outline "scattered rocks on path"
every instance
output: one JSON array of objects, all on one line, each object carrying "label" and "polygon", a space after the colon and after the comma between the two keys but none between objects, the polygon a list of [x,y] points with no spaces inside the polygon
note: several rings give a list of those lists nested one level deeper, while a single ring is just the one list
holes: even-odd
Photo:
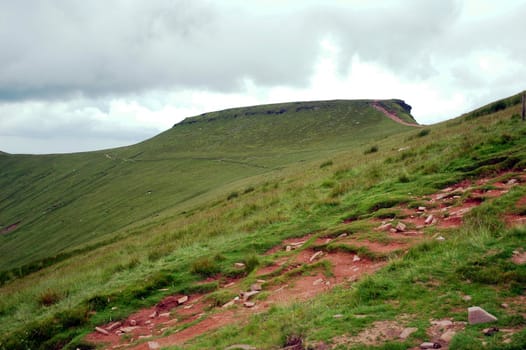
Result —
[{"label": "scattered rocks on path", "polygon": [[497,318],[483,309],[477,306],[473,306],[475,307],[469,307],[468,310],[468,321],[470,325],[476,324],[493,322],[497,321]]}]

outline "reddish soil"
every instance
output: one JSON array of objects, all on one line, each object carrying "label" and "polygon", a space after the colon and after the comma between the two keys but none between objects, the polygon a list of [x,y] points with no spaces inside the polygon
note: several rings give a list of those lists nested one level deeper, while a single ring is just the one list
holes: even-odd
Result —
[{"label": "reddish soil", "polygon": [[7,226],[8,227],[3,228],[0,232],[0,234],[6,234],[14,230],[20,225],[21,221],[19,221],[15,223]]},{"label": "reddish soil", "polygon": [[413,123],[409,123],[405,121],[400,118],[395,114],[388,111],[384,108],[378,104],[379,103],[375,101],[372,105],[374,108],[386,115],[386,116],[394,121],[403,125],[417,127],[422,127],[421,125]]},{"label": "reddish soil", "polygon": [[[365,247],[373,253],[384,254],[399,250],[407,250],[417,242],[425,239],[425,229],[431,227],[438,230],[460,227],[464,214],[484,201],[503,195],[511,187],[526,181],[526,175],[515,173],[517,180],[505,182],[492,182],[493,178],[484,178],[473,182],[466,180],[425,198],[418,198],[429,204],[424,210],[410,209],[401,206],[397,207],[407,216],[399,220],[408,226],[403,232],[394,232],[390,230],[376,231],[376,235],[385,235],[384,239],[374,240],[369,232],[355,233],[351,236],[334,238],[317,237],[312,242],[308,242],[315,234],[310,234],[303,237],[288,239],[267,252],[267,256],[280,251],[286,251],[284,256],[277,258],[272,265],[259,268],[255,276],[267,276],[286,265],[281,274],[285,273],[305,265],[311,265],[321,261],[329,261],[332,268],[330,277],[326,276],[323,267],[311,269],[302,274],[288,276],[285,283],[280,283],[272,278],[265,277],[268,283],[264,289],[268,294],[264,300],[250,300],[256,303],[252,308],[243,307],[242,302],[237,302],[228,308],[214,308],[205,301],[204,295],[190,295],[188,301],[181,305],[177,301],[182,295],[169,296],[153,307],[141,310],[122,321],[122,325],[115,327],[106,335],[96,332],[90,334],[85,339],[108,349],[118,348],[145,350],[149,349],[148,341],[153,341],[162,347],[182,344],[196,337],[228,324],[246,321],[250,315],[264,311],[274,304],[283,305],[299,301],[307,301],[339,284],[353,282],[365,275],[371,274],[387,264],[387,261],[374,261],[358,254],[347,252],[327,252],[322,246],[331,242],[346,244],[359,248]],[[202,282],[220,281],[220,288],[239,289],[239,280],[232,280],[216,276]],[[507,215],[506,220],[515,225],[526,223],[526,217],[519,215]],[[522,250],[516,252],[512,258],[513,262],[519,264],[526,264],[526,253]],[[491,183],[496,189],[491,190],[482,190],[472,187]],[[526,208],[526,196],[517,201],[517,208]],[[431,214],[436,220],[432,223],[425,224],[426,219]],[[466,200],[460,201],[461,196],[467,191],[469,196]],[[377,219],[370,219],[377,225],[383,224]],[[312,258],[316,252],[323,252],[319,256]],[[100,327],[107,329],[111,328],[111,324]],[[163,336],[166,330],[171,335]]]}]

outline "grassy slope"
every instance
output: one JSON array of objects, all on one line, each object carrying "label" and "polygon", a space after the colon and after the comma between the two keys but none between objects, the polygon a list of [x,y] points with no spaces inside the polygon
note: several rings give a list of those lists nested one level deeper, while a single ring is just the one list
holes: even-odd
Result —
[{"label": "grassy slope", "polygon": [[[176,208],[182,211],[213,197],[212,191],[247,177],[274,172],[285,166],[299,162],[319,158],[330,152],[356,146],[409,129],[393,122],[371,107],[369,101],[327,101],[294,103],[241,108],[211,113],[188,119],[156,137],[133,146],[96,152],[61,155],[32,156],[26,155],[0,155],[0,186],[2,193],[0,200],[0,225],[4,227],[20,222],[16,230],[0,236],[0,270],[7,270],[61,253],[101,245],[120,238],[115,236],[115,231],[148,217],[154,217],[167,208]],[[383,101],[387,107],[397,110],[403,118],[411,119],[399,105],[390,101]]]},{"label": "grassy slope", "polygon": [[[123,239],[77,256],[3,286],[0,291],[0,334],[6,334],[0,348],[14,348],[22,341],[33,342],[33,348],[67,343],[71,337],[79,336],[71,344],[72,349],[79,345],[81,335],[97,324],[121,317],[141,305],[150,305],[167,293],[196,290],[200,276],[189,271],[203,257],[212,257],[212,267],[228,275],[233,262],[250,259],[277,244],[285,237],[300,236],[313,231],[336,232],[341,229],[341,219],[371,214],[372,208],[395,198],[402,200],[412,195],[430,193],[458,180],[511,168],[523,169],[526,165],[525,125],[514,116],[520,111],[516,105],[496,113],[454,120],[426,128],[429,133],[414,129],[377,141],[378,152],[368,154],[369,145],[334,151],[323,158],[297,164],[272,175],[245,179],[209,201],[184,214],[175,208],[131,226]],[[497,308],[504,298],[524,293],[516,284],[524,283],[525,269],[510,266],[507,262],[512,250],[524,245],[525,230],[504,230],[497,217],[501,211],[512,208],[516,199],[524,195],[524,188],[510,192],[496,205],[483,205],[471,215],[468,226],[452,234],[444,245],[427,244],[412,250],[408,255],[396,259],[382,272],[357,284],[336,289],[314,302],[283,308],[273,308],[267,313],[253,318],[246,327],[232,326],[196,340],[189,348],[221,348],[234,343],[252,343],[264,348],[279,347],[286,336],[294,333],[301,334],[310,341],[325,340],[349,332],[355,333],[379,319],[392,319],[402,314],[411,314],[411,324],[422,326],[431,317],[444,317],[463,305],[459,300],[460,293],[473,295],[473,301],[500,316],[499,326],[524,326],[524,318],[508,316]],[[480,344],[478,328],[473,327],[457,337],[452,344],[458,349],[476,348]],[[508,349],[526,344],[524,330]],[[43,296],[56,296],[52,306],[40,306]],[[385,348],[406,348],[407,344],[390,344]],[[234,189],[238,197],[227,200],[226,195]],[[503,275],[503,279],[490,279],[487,275]],[[364,319],[352,318],[353,314],[366,314]],[[344,314],[342,319],[333,319],[335,313]],[[461,311],[456,311],[455,317],[464,317]],[[489,253],[491,264],[484,263]],[[88,316],[90,311],[97,310],[97,314]],[[168,286],[169,292],[158,291]]]}]

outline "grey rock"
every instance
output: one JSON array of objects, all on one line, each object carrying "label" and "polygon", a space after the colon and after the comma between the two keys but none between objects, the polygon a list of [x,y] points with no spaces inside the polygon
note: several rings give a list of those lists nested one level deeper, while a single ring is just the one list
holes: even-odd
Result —
[{"label": "grey rock", "polygon": [[469,324],[476,324],[494,322],[498,320],[495,316],[489,313],[483,309],[477,306],[473,306],[475,307],[469,307],[468,310],[468,320]]},{"label": "grey rock", "polygon": [[404,232],[405,231],[407,226],[403,222],[399,222],[396,227],[396,230],[400,232]]},{"label": "grey rock", "polygon": [[425,342],[420,345],[421,350],[422,349],[437,349],[441,348],[441,345],[439,343],[429,342]]}]

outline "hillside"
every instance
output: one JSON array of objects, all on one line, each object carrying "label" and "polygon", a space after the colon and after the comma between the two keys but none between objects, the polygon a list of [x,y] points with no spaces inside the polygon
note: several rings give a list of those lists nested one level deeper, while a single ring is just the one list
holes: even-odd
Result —
[{"label": "hillside", "polygon": [[[526,347],[526,307],[524,301],[526,278],[526,160],[526,125],[519,119],[520,108],[514,96],[440,124],[418,128],[403,125],[386,117],[381,108],[412,124],[408,106],[397,100],[382,101],[379,110],[375,101],[335,101],[251,107],[211,113],[188,119],[157,137],[134,146],[109,151],[59,156],[8,156],[0,161],[9,166],[1,187],[25,179],[10,190],[9,204],[1,201],[3,229],[22,221],[2,237],[2,249],[20,254],[18,260],[6,259],[3,266],[15,266],[32,258],[19,252],[42,240],[35,228],[46,230],[45,224],[62,221],[61,231],[48,230],[45,237],[55,237],[53,243],[71,252],[35,265],[36,273],[21,269],[7,271],[0,292],[0,349],[115,349],[237,349],[281,349],[291,345],[298,349],[414,349],[424,342],[438,343],[444,349],[522,349]],[[468,324],[467,307],[479,305],[499,319],[492,324]],[[51,212],[53,221],[37,209],[54,194],[72,199]],[[24,231],[34,239],[23,248],[14,244]],[[60,177],[52,170],[80,169],[78,176]],[[80,209],[91,229],[70,220]],[[21,220],[15,214],[30,212],[34,215],[34,227]],[[93,235],[75,241],[75,232]],[[485,336],[484,328],[497,327]],[[147,201],[160,192],[161,199]],[[39,258],[55,253],[43,252]]]},{"label": "hillside", "polygon": [[[167,209],[184,211],[207,199],[213,198],[212,192],[252,176],[271,173],[292,164],[322,157],[331,152],[361,145],[409,129],[388,119],[379,111],[371,107],[372,101],[327,101],[292,103],[242,108],[210,113],[185,120],[171,129],[149,140],[132,146],[102,151],[64,155],[44,155],[40,156],[0,154],[0,187],[2,191],[0,202],[0,272],[25,265],[24,270],[31,271],[43,264],[42,260],[58,255],[59,260],[79,249],[88,250],[128,235],[133,229],[129,225],[140,220],[154,217]],[[382,101],[386,107],[411,122],[410,108],[401,101]]]}]

